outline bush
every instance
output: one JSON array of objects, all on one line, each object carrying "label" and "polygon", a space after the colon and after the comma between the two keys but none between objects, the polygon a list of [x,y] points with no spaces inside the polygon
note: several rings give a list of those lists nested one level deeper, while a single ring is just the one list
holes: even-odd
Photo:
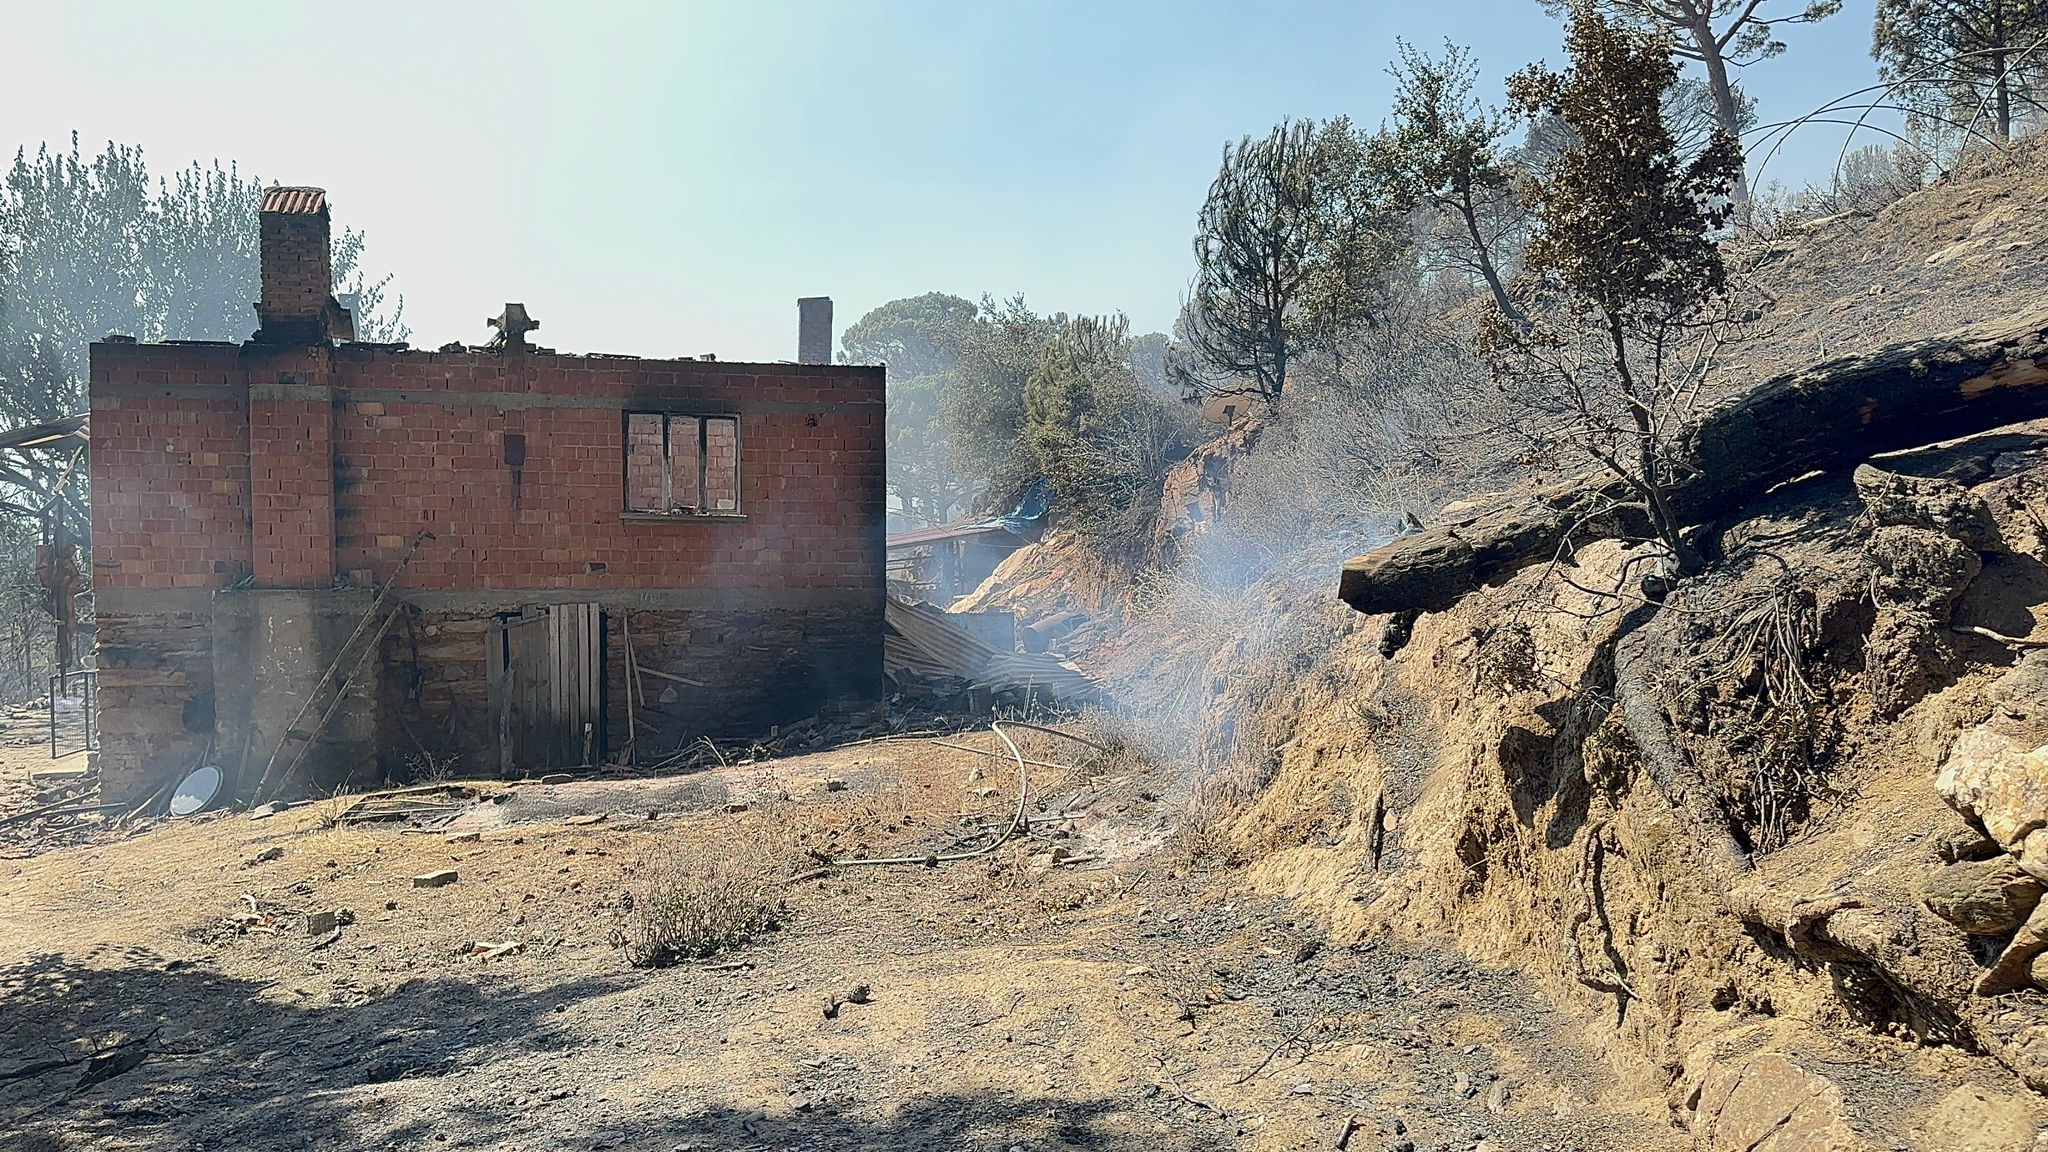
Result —
[{"label": "bush", "polygon": [[417,785],[446,783],[456,778],[461,759],[459,754],[442,755],[423,749],[418,752],[407,756],[405,762],[410,782]]},{"label": "bush", "polygon": [[622,902],[624,916],[612,942],[626,950],[628,961],[633,967],[658,968],[705,957],[741,945],[759,933],[777,928],[780,904],[761,872],[744,861],[696,863],[671,860],[643,868],[636,884]]}]

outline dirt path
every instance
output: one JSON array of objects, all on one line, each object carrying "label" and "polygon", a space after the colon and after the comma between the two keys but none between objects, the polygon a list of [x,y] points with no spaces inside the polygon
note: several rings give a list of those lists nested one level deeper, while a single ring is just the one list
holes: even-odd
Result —
[{"label": "dirt path", "polygon": [[[625,894],[650,863],[769,844],[830,852],[917,849],[976,834],[1014,802],[999,764],[971,780],[971,755],[919,743],[882,745],[673,780],[518,789],[470,840],[384,828],[324,828],[336,804],[178,824],[117,841],[0,862],[0,1077],[35,1060],[74,1059],[126,1036],[148,1057],[101,1084],[80,1087],[83,1064],[0,1082],[0,1126],[27,1148],[938,1149],[1282,1149],[1347,1147],[1351,1149],[1675,1149],[1685,1144],[1656,1107],[1601,1098],[1602,1077],[1572,1040],[1580,1032],[1511,972],[1478,971],[1454,956],[1388,943],[1334,949],[1283,906],[1234,895],[1228,875],[1189,873],[1157,842],[1160,818],[1143,778],[1041,774],[1034,809],[1088,804],[1066,839],[1084,862],[1045,870],[1044,843],[1016,842],[990,857],[943,866],[849,870],[788,886],[782,928],[709,963],[635,971],[609,942]],[[341,907],[356,916],[326,948],[304,930],[306,915]],[[828,1019],[822,1005],[856,982],[873,993]],[[465,953],[472,942],[517,941],[520,951],[487,961]],[[448,888],[414,889],[410,877],[444,867],[460,873]],[[254,901],[265,919],[252,933],[232,924]],[[1045,740],[1026,751],[1050,759],[1061,749]]]}]

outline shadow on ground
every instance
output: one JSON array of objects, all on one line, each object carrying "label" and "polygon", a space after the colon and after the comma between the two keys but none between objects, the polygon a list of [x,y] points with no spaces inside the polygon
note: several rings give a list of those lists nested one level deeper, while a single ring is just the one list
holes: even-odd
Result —
[{"label": "shadow on ground", "polygon": [[[72,959],[47,953],[0,971],[0,1146],[45,1152],[88,1148],[211,1149],[473,1148],[648,1149],[946,1149],[975,1147],[1212,1149],[1224,1146],[1199,1118],[1180,1117],[1163,1126],[1160,1111],[1131,1102],[988,1094],[918,1096],[889,1112],[857,1101],[771,1115],[684,1094],[624,1101],[603,1098],[622,1060],[645,1072],[650,1052],[706,1040],[683,1014],[659,1021],[617,1021],[617,1036],[572,1023],[577,1003],[633,987],[639,976],[587,977],[536,990],[480,978],[394,979],[393,986],[295,987],[331,983],[319,977],[258,982],[165,963],[147,950],[119,948]],[[90,1064],[70,1064],[23,1076],[33,1065],[76,1058],[117,1039],[153,1035],[146,1060],[98,1084],[81,1083]],[[629,1039],[641,1055],[620,1056]]]}]

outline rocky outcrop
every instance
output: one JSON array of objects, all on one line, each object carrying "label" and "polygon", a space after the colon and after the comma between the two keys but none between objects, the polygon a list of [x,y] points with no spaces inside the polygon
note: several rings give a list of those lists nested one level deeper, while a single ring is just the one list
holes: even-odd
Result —
[{"label": "rocky outcrop", "polygon": [[[1928,908],[1968,932],[1994,936],[2012,933],[1996,960],[1975,982],[1977,995],[1996,996],[2041,982],[2036,970],[2048,956],[2048,910],[2039,905],[2043,886],[2048,884],[2048,747],[2031,747],[1994,721],[1966,731],[1955,741],[1936,778],[1936,789],[1946,802],[1985,831],[2006,854],[1981,863],[1954,863],[1929,878]],[[2000,679],[1987,694],[2006,716],[2025,722],[2048,709],[2043,668],[2048,653],[2036,653]],[[2012,923],[2023,906],[2027,909],[2025,919]]]},{"label": "rocky outcrop", "polygon": [[1855,469],[1852,480],[1869,519],[1875,526],[1906,528],[1936,533],[1953,539],[1978,552],[2004,552],[2004,537],[1986,501],[1961,483],[1942,477],[1928,477],[1889,472],[1864,463]]},{"label": "rocky outcrop", "polygon": [[1924,1129],[1924,1147],[1945,1152],[2027,1152],[2044,1147],[2025,1100],[1967,1085],[1957,1087],[1932,1110]]},{"label": "rocky outcrop", "polygon": [[2028,749],[1988,726],[1981,726],[1965,732],[1955,742],[1936,779],[1936,790],[1954,809],[1981,826],[2006,851],[2015,855],[2019,866],[2043,882],[2048,882],[2048,765],[2048,747]]},{"label": "rocky outcrop", "polygon": [[2000,936],[2016,931],[2035,910],[2045,889],[2041,881],[2020,868],[2017,862],[2008,856],[1984,861],[1954,863],[1931,872],[1923,882],[1922,897],[1928,909],[1968,934],[1983,936]]},{"label": "rocky outcrop", "polygon": [[1828,1078],[1808,1070],[1779,1052],[1763,1052],[1745,1059],[1714,1063],[1705,1073],[1697,1098],[1694,1126],[1696,1152],[1866,1152],[1872,1147],[1847,1120],[1842,1090]]},{"label": "rocky outcrop", "polygon": [[1238,468],[1258,444],[1266,425],[1263,419],[1243,420],[1223,435],[1204,443],[1168,470],[1162,481],[1160,511],[1153,529],[1152,549],[1157,567],[1171,568],[1191,550],[1196,539],[1203,535],[1228,502]]},{"label": "rocky outcrop", "polygon": [[1866,657],[1874,700],[1881,715],[1896,716],[1952,676],[1956,655],[1948,630],[1956,603],[1983,570],[1985,553],[2005,550],[2000,531],[1985,500],[1961,484],[1943,478],[1902,475],[1863,464],[1854,469],[1854,484],[1870,529],[1864,545],[1865,562],[1870,571],[1870,595],[1879,612],[1871,628]]}]

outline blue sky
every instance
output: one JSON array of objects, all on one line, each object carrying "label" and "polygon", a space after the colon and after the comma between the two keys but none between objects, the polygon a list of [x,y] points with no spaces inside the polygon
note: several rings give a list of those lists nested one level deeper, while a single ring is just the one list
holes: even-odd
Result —
[{"label": "blue sky", "polygon": [[[537,340],[567,350],[771,360],[794,356],[797,296],[833,295],[840,329],[883,300],[925,292],[1023,294],[1040,310],[1127,311],[1138,331],[1168,327],[1191,271],[1190,227],[1224,143],[1288,116],[1382,118],[1396,36],[1433,46],[1447,38],[1475,49],[1493,100],[1505,75],[1534,58],[1559,59],[1560,30],[1534,0],[1435,0],[1429,3],[1184,0],[976,3],[906,0],[560,3],[188,3],[9,0],[10,61],[0,72],[0,141],[10,147],[79,134],[89,150],[111,139],[142,146],[156,171],[217,157],[270,180],[327,187],[338,222],[367,232],[371,267],[393,271],[418,345],[485,339],[484,318],[517,299],[544,323]],[[1788,33],[1792,51],[1743,75],[1767,122],[1799,114],[1875,79],[1867,52],[1872,0],[1850,0],[1840,17]],[[1840,130],[1811,129],[1765,176],[1794,183],[1826,174]]]}]

